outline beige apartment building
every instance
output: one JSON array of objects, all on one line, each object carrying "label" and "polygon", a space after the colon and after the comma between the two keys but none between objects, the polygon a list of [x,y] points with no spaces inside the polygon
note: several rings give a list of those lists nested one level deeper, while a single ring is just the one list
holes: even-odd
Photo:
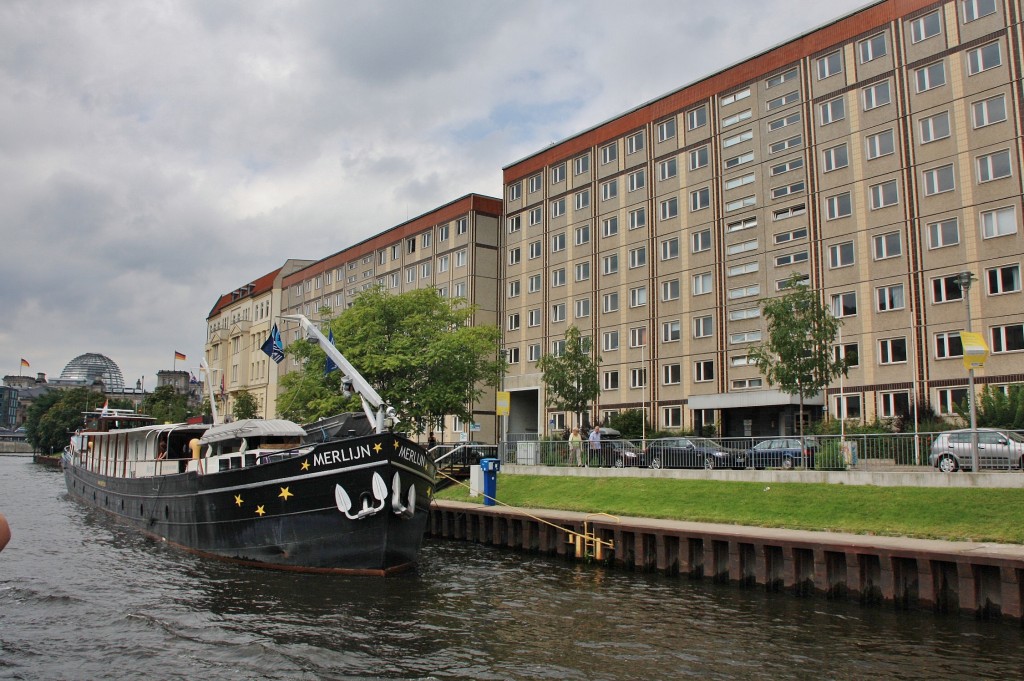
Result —
[{"label": "beige apartment building", "polygon": [[287,275],[314,262],[310,260],[287,260],[283,266],[219,298],[207,318],[208,334],[205,350],[205,359],[211,370],[217,409],[222,417],[232,413],[235,395],[244,390],[252,394],[258,401],[262,418],[273,418],[276,414],[276,405],[278,373],[276,366],[260,348],[281,312],[282,282]]},{"label": "beige apartment building", "polygon": [[[543,353],[556,352],[569,324],[594,340],[603,388],[594,418],[602,419],[625,408],[642,408],[656,428],[694,428],[713,423],[726,435],[762,435],[794,431],[797,399],[766,384],[746,353],[766,337],[758,301],[778,293],[793,272],[805,275],[845,324],[836,350],[854,360],[849,376],[812,401],[816,415],[862,420],[892,417],[911,419],[925,409],[948,415],[967,390],[960,331],[982,332],[992,352],[976,383],[998,386],[1024,380],[1024,302],[1020,272],[1024,243],[1021,227],[1022,9],[1020,0],[884,0],[700,80],[504,167],[505,221],[501,236],[501,316],[511,368],[505,387],[512,393],[508,433],[561,431],[568,416],[548,410],[536,362]],[[969,289],[960,284],[963,271],[975,277]]]},{"label": "beige apartment building", "polygon": [[[426,287],[435,287],[444,297],[463,298],[477,308],[472,324],[498,325],[499,234],[502,217],[501,199],[475,194],[469,194],[284,276],[281,291],[281,308],[286,315],[300,313],[312,320],[320,320],[320,309],[345,310],[361,292],[378,285],[395,294]],[[446,422],[443,435],[445,441],[460,439],[493,442],[498,435],[494,392],[490,389],[473,408],[473,421],[466,424],[452,417]],[[279,324],[285,345],[299,337],[300,330],[293,324]],[[282,373],[297,369],[293,359],[288,358],[279,366]]]}]

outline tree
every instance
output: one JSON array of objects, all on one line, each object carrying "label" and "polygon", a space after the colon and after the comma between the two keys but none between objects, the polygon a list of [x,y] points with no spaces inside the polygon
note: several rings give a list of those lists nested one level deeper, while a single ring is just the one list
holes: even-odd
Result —
[{"label": "tree", "polygon": [[[70,443],[70,434],[83,426],[84,412],[98,410],[108,401],[103,394],[83,387],[64,390],[51,390],[33,401],[26,416],[26,429],[27,439],[38,452],[59,452]],[[112,400],[111,408],[121,408],[125,401]],[[128,401],[127,408],[132,405]]]},{"label": "tree", "polygon": [[[351,306],[328,323],[338,348],[387,403],[395,408],[405,427],[414,432],[435,429],[445,415],[454,415],[467,422],[472,419],[472,405],[482,394],[484,386],[497,387],[506,368],[504,354],[500,351],[501,331],[494,325],[469,325],[477,309],[462,299],[445,299],[434,288],[420,289],[393,296],[379,287],[361,293]],[[318,347],[305,341],[296,341],[286,351],[304,363],[302,371],[289,374],[282,379],[283,390],[278,402],[281,415],[301,422],[359,408],[359,400],[340,395],[340,371],[324,375],[325,354]]]},{"label": "tree", "polygon": [[[977,396],[976,421],[978,427],[985,427],[1006,428],[1018,430],[1024,428],[1024,384],[1011,384],[1005,393],[1001,388],[986,385]],[[960,404],[955,405],[955,411],[965,422],[969,422],[969,400],[965,397]]]},{"label": "tree", "polygon": [[232,414],[236,420],[257,418],[259,415],[259,406],[256,397],[246,390],[241,390],[235,394],[232,410]]},{"label": "tree", "polygon": [[819,292],[808,287],[802,274],[794,274],[787,281],[784,295],[760,301],[768,326],[768,340],[748,353],[764,377],[782,391],[800,397],[800,435],[803,436],[803,415],[805,398],[820,392],[841,375],[845,376],[848,370],[846,357],[838,358],[832,347],[841,323],[821,301]]},{"label": "tree", "polygon": [[178,393],[172,385],[161,385],[143,400],[141,407],[143,412],[155,418],[157,423],[182,423],[191,415],[188,405],[188,399],[186,395]]},{"label": "tree", "polygon": [[553,353],[542,356],[538,363],[538,367],[542,372],[542,379],[546,387],[546,400],[548,405],[558,410],[576,414],[578,423],[582,425],[581,418],[588,406],[597,399],[601,391],[598,374],[601,357],[592,354],[592,342],[590,338],[582,338],[579,329],[571,325],[565,332],[563,351],[557,355]]}]

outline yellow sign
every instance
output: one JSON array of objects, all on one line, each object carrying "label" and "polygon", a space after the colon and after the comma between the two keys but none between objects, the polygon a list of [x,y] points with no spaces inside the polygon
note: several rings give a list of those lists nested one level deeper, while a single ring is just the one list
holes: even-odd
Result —
[{"label": "yellow sign", "polygon": [[496,414],[499,416],[508,416],[510,411],[510,393],[507,391],[497,391],[496,396]]},{"label": "yellow sign", "polygon": [[960,334],[963,350],[963,363],[966,369],[970,370],[984,367],[986,361],[990,353],[984,338],[980,333],[961,331]]}]

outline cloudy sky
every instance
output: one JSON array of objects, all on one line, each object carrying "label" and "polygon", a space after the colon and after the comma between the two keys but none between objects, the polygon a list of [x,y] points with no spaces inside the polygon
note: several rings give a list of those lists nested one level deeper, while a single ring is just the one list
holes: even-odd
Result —
[{"label": "cloudy sky", "polygon": [[21,357],[53,378],[79,353],[102,352],[120,365],[129,386],[142,377],[151,389],[157,370],[172,368],[174,350],[189,356],[178,368],[196,367],[204,346],[207,315],[219,296],[274,269],[288,257],[318,259],[470,192],[501,196],[501,168],[550,144],[864,5],[867,0],[676,0],[480,1],[204,0],[4,0],[0,5],[0,223],[3,259],[0,336],[0,373],[18,373]]}]

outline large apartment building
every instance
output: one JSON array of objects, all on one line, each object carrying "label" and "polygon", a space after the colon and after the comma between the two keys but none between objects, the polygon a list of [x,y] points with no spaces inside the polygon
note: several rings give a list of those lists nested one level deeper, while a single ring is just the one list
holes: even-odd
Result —
[{"label": "large apartment building", "polygon": [[[543,353],[556,352],[569,324],[578,326],[602,357],[598,420],[626,408],[642,408],[658,428],[700,427],[714,422],[726,436],[793,432],[797,399],[766,384],[746,354],[766,336],[758,301],[779,293],[792,273],[804,275],[843,321],[841,341],[834,350],[853,360],[849,376],[822,395],[810,409],[852,419],[905,416],[927,407],[946,415],[967,392],[960,331],[982,332],[992,352],[977,384],[1002,385],[1024,379],[1024,294],[1021,290],[1022,9],[1020,0],[883,0],[661,97],[504,167],[505,222],[501,238],[501,316],[511,368],[505,386],[511,393],[510,434],[562,429],[570,416],[548,410],[536,362]],[[960,285],[962,272],[974,274],[973,286]]]},{"label": "large apartment building", "polygon": [[[341,311],[347,308],[362,291],[379,285],[389,293],[398,293],[433,286],[445,297],[460,298],[477,307],[472,324],[494,325],[498,323],[499,260],[498,245],[502,213],[501,199],[475,194],[469,194],[293,272],[283,278],[281,308],[285,314],[303,314],[312,320],[321,320],[321,310]],[[467,424],[450,417],[444,428],[445,438],[457,437],[493,442],[497,436],[494,392],[490,389],[473,408],[473,421]],[[300,331],[296,325],[281,324],[285,344],[298,338]],[[298,369],[289,357],[279,366],[282,373]]]}]

